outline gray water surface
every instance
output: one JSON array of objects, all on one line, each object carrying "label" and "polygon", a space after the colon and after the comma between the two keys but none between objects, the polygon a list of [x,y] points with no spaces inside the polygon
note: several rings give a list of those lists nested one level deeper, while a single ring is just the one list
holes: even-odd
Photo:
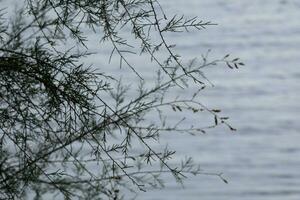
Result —
[{"label": "gray water surface", "polygon": [[211,171],[223,172],[230,184],[225,184],[216,177],[198,176],[189,178],[185,183],[184,189],[176,184],[173,179],[167,180],[167,187],[162,190],[156,190],[140,194],[139,199],[152,199],[163,200],[167,199],[206,200],[270,200],[300,200],[300,125],[299,121],[300,105],[300,1],[292,0],[255,0],[251,1],[241,0],[202,0],[168,1],[164,0],[162,4],[167,13],[184,13],[190,16],[198,16],[202,19],[216,22],[218,25],[199,32],[192,32],[184,36],[175,35],[169,38],[179,42],[178,49],[184,56],[192,58],[197,57],[208,49],[212,49],[212,55],[223,55],[230,53],[241,58],[247,65],[238,71],[232,71],[220,68],[208,71],[207,76],[215,84],[214,88],[207,89],[203,96],[203,102],[211,106],[218,106],[231,118],[231,122],[239,131],[233,134],[224,129],[216,129],[205,135],[194,137],[184,137],[168,135],[166,139],[182,155],[191,155],[201,164],[204,169]]}]

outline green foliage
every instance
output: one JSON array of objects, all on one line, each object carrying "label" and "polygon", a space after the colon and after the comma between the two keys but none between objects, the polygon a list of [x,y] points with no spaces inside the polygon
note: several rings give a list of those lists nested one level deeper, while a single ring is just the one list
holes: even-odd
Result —
[{"label": "green foliage", "polygon": [[[223,63],[231,68],[237,68],[244,64],[237,59],[229,59],[229,54],[223,58],[209,61],[208,54],[202,57],[201,62],[192,61],[188,64],[184,64],[176,53],[173,45],[167,43],[165,36],[168,32],[180,32],[194,29],[199,30],[215,24],[192,18],[174,16],[170,18],[164,13],[159,3],[155,0],[26,0],[23,9],[17,11],[13,20],[9,20],[5,8],[0,8],[0,199],[25,199],[34,196],[35,200],[55,197],[61,199],[123,199],[127,189],[132,192],[164,186],[161,174],[171,173],[179,183],[189,174],[202,174],[218,176],[225,181],[220,174],[205,173],[189,157],[176,166],[169,162],[176,152],[168,149],[156,150],[151,145],[157,141],[163,132],[171,132],[188,133],[192,135],[206,133],[207,129],[223,124],[234,130],[227,122],[228,117],[220,116],[220,109],[211,109],[199,102],[198,97],[201,91],[206,88],[207,79],[202,72],[203,68]],[[126,65],[140,81],[137,95],[127,95],[132,88],[128,87],[117,77],[105,74],[96,66],[87,66],[80,60],[89,54],[88,50],[76,51],[72,48],[66,50],[65,43],[81,49],[87,46],[86,29],[100,35],[102,41],[112,45],[111,57],[115,54],[119,57],[121,66]],[[130,53],[148,55],[150,60],[158,66],[157,80],[154,86],[148,88],[143,78],[127,58]],[[169,110],[186,115],[202,115],[207,113],[213,117],[214,121],[212,125],[201,127],[181,127],[184,118],[174,125],[168,123]],[[191,97],[179,96],[171,100],[165,97],[174,89],[187,89],[192,83],[199,88]],[[132,44],[120,33],[129,28],[136,43]],[[155,112],[161,120],[154,122],[149,119]],[[168,52],[168,56],[162,59],[157,56],[162,51]],[[141,151],[138,155],[134,150],[138,145]]]}]

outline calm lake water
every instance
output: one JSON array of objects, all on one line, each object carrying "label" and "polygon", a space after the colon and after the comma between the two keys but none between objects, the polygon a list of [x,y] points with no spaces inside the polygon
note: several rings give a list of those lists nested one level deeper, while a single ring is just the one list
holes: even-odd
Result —
[{"label": "calm lake water", "polygon": [[[162,144],[168,143],[172,148],[177,150],[179,156],[189,155],[202,165],[203,169],[213,172],[223,172],[229,184],[224,183],[216,177],[199,175],[187,179],[183,187],[175,183],[173,178],[166,178],[166,188],[159,190],[152,190],[145,193],[140,193],[137,199],[146,200],[171,200],[175,199],[194,200],[300,200],[300,194],[300,91],[300,0],[190,0],[160,0],[162,6],[168,14],[180,13],[190,16],[197,16],[201,19],[214,22],[218,24],[199,32],[191,32],[187,34],[175,34],[168,37],[168,41],[174,41],[178,44],[177,50],[187,60],[196,57],[210,49],[212,50],[212,57],[219,58],[229,53],[242,59],[246,66],[239,70],[231,70],[225,67],[220,67],[205,71],[207,76],[216,86],[206,89],[202,97],[202,102],[208,106],[222,108],[223,112],[231,118],[231,122],[238,130],[235,134],[224,128],[219,128],[212,130],[207,134],[193,137],[182,135],[165,134],[162,138]],[[149,65],[143,63],[144,59],[136,59],[137,71],[147,72]],[[95,56],[88,62],[99,64],[108,64],[101,56]],[[100,53],[107,56],[110,49],[104,48]],[[118,72],[119,67],[111,68],[111,73]],[[95,38],[91,38],[91,46]],[[151,81],[151,76],[146,79]]]},{"label": "calm lake water", "polygon": [[180,154],[193,156],[206,170],[211,171],[223,172],[230,184],[225,184],[216,177],[198,176],[189,178],[185,183],[185,187],[177,186],[173,179],[167,180],[167,187],[162,190],[156,190],[140,194],[138,199],[149,200],[183,199],[190,200],[254,200],[300,200],[300,194],[300,65],[300,0],[255,0],[251,1],[241,0],[202,0],[168,1],[164,0],[161,6],[169,13],[182,13],[192,16],[198,16],[202,19],[215,22],[219,25],[211,27],[204,31],[190,33],[184,36],[180,34],[173,36],[169,39],[178,42],[178,48],[181,54],[189,58],[197,57],[208,49],[212,49],[212,55],[219,56],[229,53],[240,58],[247,64],[240,71],[234,71],[220,68],[208,71],[207,76],[217,86],[207,89],[203,95],[203,101],[207,105],[220,107],[231,119],[238,132],[233,134],[224,129],[216,129],[203,136],[189,137],[167,135],[166,139]]}]

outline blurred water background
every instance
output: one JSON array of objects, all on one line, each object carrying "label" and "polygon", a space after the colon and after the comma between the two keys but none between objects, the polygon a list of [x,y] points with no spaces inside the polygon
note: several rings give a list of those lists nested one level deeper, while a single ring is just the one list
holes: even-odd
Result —
[{"label": "blurred water background", "polygon": [[[211,21],[218,24],[201,31],[192,31],[187,34],[172,34],[168,36],[168,41],[174,41],[177,45],[177,51],[187,60],[197,57],[211,48],[212,58],[219,58],[229,53],[242,59],[246,66],[238,70],[233,71],[225,67],[212,68],[205,71],[208,78],[214,83],[215,87],[206,89],[201,97],[203,103],[208,106],[222,108],[223,112],[231,118],[231,122],[238,131],[233,133],[224,128],[211,129],[208,134],[192,137],[181,135],[167,134],[162,137],[162,144],[166,143],[178,152],[179,156],[190,155],[206,170],[213,172],[222,172],[230,184],[226,184],[216,177],[210,176],[193,176],[186,180],[183,187],[175,183],[173,177],[166,177],[166,188],[159,190],[151,190],[146,193],[141,192],[137,198],[143,200],[171,200],[175,199],[196,200],[283,200],[300,200],[300,125],[299,121],[300,105],[300,0],[294,0],[200,0],[160,0],[161,5],[168,14],[184,14],[188,16],[197,16],[205,21]],[[95,42],[100,39],[91,34],[89,45],[91,51],[99,52],[86,61],[101,66],[107,66],[107,61],[111,48],[105,45],[99,49]],[[133,61],[138,71],[145,75],[147,81],[153,81],[153,63],[146,63],[143,57],[138,57]],[[121,73],[119,67],[113,63],[108,68],[102,67],[108,74]],[[121,74],[124,80],[128,81],[132,74]],[[178,120],[175,115],[174,124]],[[193,122],[197,125],[197,119]]]},{"label": "blurred water background", "polygon": [[168,38],[178,43],[177,48],[184,57],[189,58],[198,57],[208,49],[212,49],[213,56],[221,56],[227,53],[240,57],[247,65],[238,71],[231,71],[225,67],[206,71],[206,74],[216,87],[205,90],[201,98],[206,105],[220,107],[231,119],[232,123],[239,131],[233,134],[223,129],[211,130],[209,134],[195,137],[174,136],[168,135],[166,139],[181,155],[191,155],[205,170],[223,172],[230,184],[225,184],[216,177],[198,176],[189,178],[185,183],[184,189],[177,185],[171,178],[165,189],[152,191],[140,194],[138,199],[149,200],[183,199],[190,200],[251,200],[300,200],[300,125],[299,121],[300,107],[300,1],[296,0],[238,0],[199,0],[172,1],[162,0],[161,4],[167,13],[181,13],[190,16],[199,16],[200,19],[209,20],[218,24],[200,32],[192,32],[183,36],[179,34]]}]

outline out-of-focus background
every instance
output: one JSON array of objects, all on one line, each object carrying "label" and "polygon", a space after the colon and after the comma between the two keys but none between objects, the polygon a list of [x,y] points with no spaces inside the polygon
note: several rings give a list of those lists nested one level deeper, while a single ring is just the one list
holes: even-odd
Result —
[{"label": "out-of-focus background", "polygon": [[223,172],[230,184],[225,184],[216,177],[202,176],[190,177],[185,183],[184,188],[178,186],[171,178],[165,189],[152,191],[140,194],[138,199],[149,200],[183,199],[188,200],[241,200],[283,200],[296,200],[300,199],[300,71],[300,1],[296,0],[238,0],[187,0],[183,1],[177,0],[172,1],[162,0],[161,4],[167,13],[183,13],[189,16],[199,16],[200,19],[209,20],[218,24],[200,32],[192,32],[185,35],[179,34],[168,38],[178,44],[177,48],[182,55],[187,58],[198,57],[208,49],[212,50],[212,55],[217,57],[229,53],[240,58],[245,62],[246,66],[236,72],[226,68],[216,68],[206,71],[208,78],[215,84],[214,88],[206,89],[202,96],[205,105],[221,107],[224,113],[231,117],[231,122],[239,131],[233,134],[224,129],[211,130],[209,134],[195,137],[166,136],[168,141],[183,155],[190,155],[206,169],[210,171]]}]

